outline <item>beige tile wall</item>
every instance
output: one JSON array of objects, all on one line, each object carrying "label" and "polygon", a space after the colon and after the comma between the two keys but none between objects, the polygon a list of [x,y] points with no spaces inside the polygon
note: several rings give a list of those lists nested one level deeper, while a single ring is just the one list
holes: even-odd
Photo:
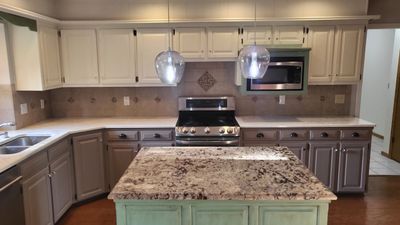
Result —
[{"label": "beige tile wall", "polygon": [[[246,96],[242,95],[234,83],[235,67],[234,63],[187,63],[184,77],[181,83],[176,87],[152,88],[70,88],[58,89],[50,91],[51,113],[53,117],[68,117],[93,116],[97,117],[108,116],[177,116],[177,98],[180,96],[222,96],[227,95],[236,97],[238,115],[348,115],[350,111],[351,86],[310,86],[307,95],[301,96],[286,96],[286,105],[279,105],[276,96],[267,95],[251,96]],[[215,85],[206,92],[200,86],[197,81],[204,72],[208,72],[214,77],[216,81]],[[334,100],[335,94],[344,94],[346,98],[345,104],[334,104]],[[130,106],[123,106],[123,96],[129,96],[131,101]]]}]

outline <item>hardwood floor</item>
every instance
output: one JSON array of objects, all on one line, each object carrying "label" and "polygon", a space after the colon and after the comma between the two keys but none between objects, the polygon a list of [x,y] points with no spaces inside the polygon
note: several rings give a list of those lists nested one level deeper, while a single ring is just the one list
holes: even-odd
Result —
[{"label": "hardwood floor", "polygon": [[[339,196],[339,200],[333,202],[330,207],[329,218],[329,225],[400,225],[400,177],[394,176],[372,176],[369,180],[369,192],[364,195],[343,195]],[[115,214],[113,202],[106,199],[102,199],[81,206],[72,208],[59,222],[58,225],[115,225]]]}]

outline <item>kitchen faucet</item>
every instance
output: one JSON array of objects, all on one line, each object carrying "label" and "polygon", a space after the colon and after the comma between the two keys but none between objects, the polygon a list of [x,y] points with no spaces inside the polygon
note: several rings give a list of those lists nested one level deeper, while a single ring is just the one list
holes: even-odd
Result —
[{"label": "kitchen faucet", "polygon": [[[0,128],[5,127],[15,126],[15,123],[13,122],[8,122],[0,124]],[[3,133],[0,133],[0,136],[3,135],[5,139],[6,138],[9,138],[8,131],[4,131]]]}]

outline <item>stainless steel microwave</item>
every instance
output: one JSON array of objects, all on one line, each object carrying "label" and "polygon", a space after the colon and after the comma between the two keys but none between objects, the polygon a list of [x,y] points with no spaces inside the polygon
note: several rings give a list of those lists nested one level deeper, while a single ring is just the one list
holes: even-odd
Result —
[{"label": "stainless steel microwave", "polygon": [[259,79],[245,79],[245,92],[250,94],[274,92],[279,93],[283,92],[290,93],[303,93],[307,90],[308,66],[309,49],[274,49],[270,51],[271,53],[270,64],[263,78]]}]

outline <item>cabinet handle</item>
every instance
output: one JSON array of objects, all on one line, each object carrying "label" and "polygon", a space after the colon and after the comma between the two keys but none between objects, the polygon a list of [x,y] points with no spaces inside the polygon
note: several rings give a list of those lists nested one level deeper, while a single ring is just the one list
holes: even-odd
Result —
[{"label": "cabinet handle", "polygon": [[343,153],[346,153],[347,151],[344,147],[342,150]]},{"label": "cabinet handle", "polygon": [[352,137],[356,138],[360,137],[360,134],[357,132],[353,132],[352,135]]},{"label": "cabinet handle", "polygon": [[259,138],[264,138],[264,134],[262,133],[257,133],[256,137]]},{"label": "cabinet handle", "polygon": [[52,175],[56,175],[56,171],[52,171],[51,173]]},{"label": "cabinet handle", "polygon": [[155,138],[161,138],[161,135],[157,133],[156,133],[152,136]]},{"label": "cabinet handle", "polygon": [[290,135],[290,137],[295,138],[299,137],[297,136],[299,135],[295,132],[292,132]]},{"label": "cabinet handle", "polygon": [[326,132],[322,132],[320,136],[324,138],[326,138],[330,135]]},{"label": "cabinet handle", "polygon": [[49,178],[52,178],[52,174],[50,172],[48,175]]},{"label": "cabinet handle", "polygon": [[122,132],[119,136],[120,139],[127,139],[127,135],[123,133]]},{"label": "cabinet handle", "polygon": [[301,149],[302,151],[306,151],[306,148],[302,147]]}]

